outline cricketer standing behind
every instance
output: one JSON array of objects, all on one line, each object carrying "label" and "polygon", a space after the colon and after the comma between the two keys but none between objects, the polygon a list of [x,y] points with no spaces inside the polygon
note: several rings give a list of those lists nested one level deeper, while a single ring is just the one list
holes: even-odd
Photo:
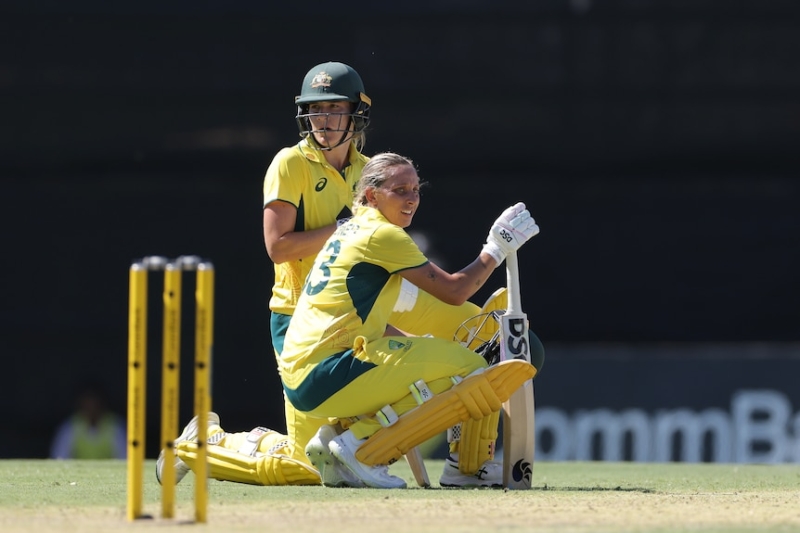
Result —
[{"label": "cricketer standing behind", "polygon": [[[363,152],[372,101],[366,96],[362,80],[356,71],[344,63],[328,62],[313,67],[305,76],[299,96],[295,99],[298,125],[302,139],[297,145],[282,149],[269,166],[264,181],[264,238],[267,251],[274,264],[275,278],[270,306],[271,311],[270,330],[276,357],[280,356],[284,336],[298,299],[302,283],[323,244],[341,222],[350,216],[354,188],[368,159]],[[267,485],[316,484],[339,486],[352,484],[345,470],[336,465],[320,474],[309,462],[304,451],[306,445],[326,421],[312,418],[298,411],[284,399],[287,434],[259,426],[249,432],[226,433],[219,424],[219,417],[211,412],[207,421],[210,443],[210,475],[217,479]],[[404,284],[391,320],[396,327],[412,335],[429,335],[450,340],[461,324],[482,311],[470,301],[460,306],[447,305],[409,284]],[[192,420],[176,441],[176,481],[180,481],[189,471],[193,458],[191,451],[180,443],[191,443],[197,432],[197,420]],[[460,471],[468,465],[480,464],[477,455],[469,461],[467,454],[459,454],[459,464],[447,466]],[[454,475],[456,484],[472,485],[477,481],[470,476]],[[167,454],[162,450],[157,467],[157,478]],[[486,304],[495,308],[506,306],[504,300]],[[544,357],[541,342],[531,344]],[[451,452],[458,449],[458,441],[451,443]],[[489,437],[497,438],[496,427]]]}]

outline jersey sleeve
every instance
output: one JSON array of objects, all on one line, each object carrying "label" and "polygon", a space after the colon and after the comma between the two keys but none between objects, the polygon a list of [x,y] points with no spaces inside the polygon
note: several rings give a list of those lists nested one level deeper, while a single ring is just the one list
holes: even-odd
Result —
[{"label": "jersey sleeve", "polygon": [[267,170],[263,185],[263,207],[276,200],[280,200],[299,207],[303,192],[304,181],[303,177],[306,172],[302,159],[294,154],[295,148],[283,148],[276,155]]},{"label": "jersey sleeve", "polygon": [[392,274],[411,268],[416,268],[427,264],[428,260],[410,236],[400,227],[390,224],[383,224],[374,233],[369,248],[371,257],[367,259],[380,265]]}]

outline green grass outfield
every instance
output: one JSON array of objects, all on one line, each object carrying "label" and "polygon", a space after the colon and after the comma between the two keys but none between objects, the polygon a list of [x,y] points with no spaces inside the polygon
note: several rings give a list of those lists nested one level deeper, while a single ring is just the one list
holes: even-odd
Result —
[{"label": "green grass outfield", "polygon": [[[193,514],[194,477],[190,474],[177,488],[177,520],[158,519],[160,490],[153,474],[154,460],[146,461],[144,496],[145,511],[156,516],[150,520],[126,521],[126,465],[124,461],[0,460],[0,533],[186,531],[190,529],[226,532],[359,533],[542,532],[800,532],[800,465],[752,465],[604,463],[537,463],[534,469],[534,490],[527,491],[426,489],[416,488],[404,461],[392,466],[392,472],[409,480],[409,490],[327,489],[320,487],[259,487],[209,480],[208,524],[190,524]],[[430,476],[437,480],[443,462],[427,460]]]}]

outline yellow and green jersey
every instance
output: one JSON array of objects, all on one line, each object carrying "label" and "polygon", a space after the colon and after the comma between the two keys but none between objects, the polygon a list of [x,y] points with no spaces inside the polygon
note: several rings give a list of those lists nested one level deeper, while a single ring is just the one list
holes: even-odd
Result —
[{"label": "yellow and green jersey", "polygon": [[294,390],[312,370],[314,366],[333,355],[352,349],[360,336],[368,342],[382,337],[397,299],[402,278],[398,273],[406,269],[424,266],[428,261],[408,234],[401,228],[391,223],[376,209],[369,207],[359,207],[358,212],[349,222],[339,227],[329,239],[318,256],[307,279],[287,332],[279,363],[284,385]]},{"label": "yellow and green jersey", "polygon": [[[264,207],[277,199],[291,204],[297,208],[297,217],[294,231],[304,231],[318,228],[334,223],[343,210],[349,210],[353,200],[353,190],[361,175],[364,165],[370,159],[351,146],[349,163],[342,173],[327,163],[322,153],[305,139],[294,146],[282,149],[274,158],[265,175],[263,186]],[[293,314],[304,281],[315,259],[315,254],[305,258],[274,265],[275,277],[270,305],[272,311],[289,315]]]}]

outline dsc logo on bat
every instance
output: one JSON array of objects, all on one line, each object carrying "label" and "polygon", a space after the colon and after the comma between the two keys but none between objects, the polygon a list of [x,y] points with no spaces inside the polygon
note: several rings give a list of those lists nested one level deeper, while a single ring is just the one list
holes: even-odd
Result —
[{"label": "dsc logo on bat", "polygon": [[502,323],[505,340],[503,347],[503,360],[518,359],[530,361],[529,346],[529,342],[526,334],[527,326],[525,317],[502,317]]}]

